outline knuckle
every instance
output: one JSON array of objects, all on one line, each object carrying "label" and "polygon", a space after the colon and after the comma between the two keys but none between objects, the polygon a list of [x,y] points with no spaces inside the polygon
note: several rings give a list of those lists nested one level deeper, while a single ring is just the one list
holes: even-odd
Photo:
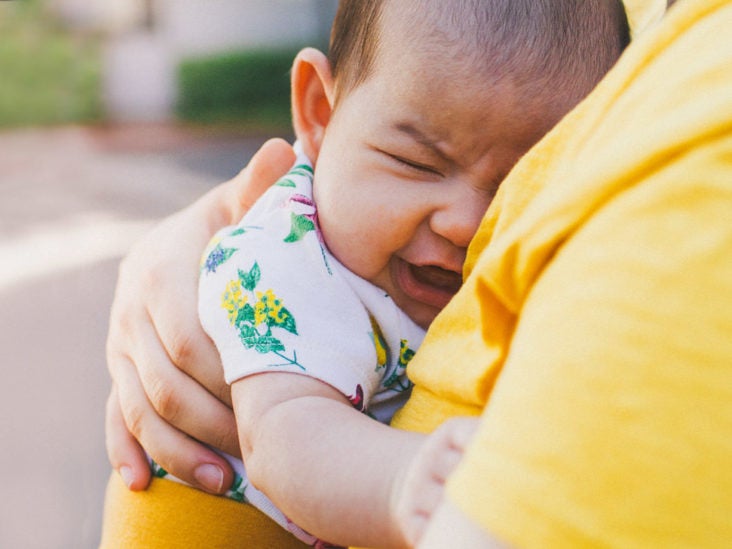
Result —
[{"label": "knuckle", "polygon": [[136,439],[140,440],[142,436],[142,432],[145,424],[145,411],[143,407],[132,404],[124,409],[124,420],[128,430]]},{"label": "knuckle", "polygon": [[171,360],[177,367],[181,368],[191,362],[196,348],[196,343],[191,335],[183,332],[183,330],[173,330],[169,343],[168,351]]},{"label": "knuckle", "polygon": [[155,409],[160,416],[170,423],[174,423],[178,417],[181,409],[181,404],[176,392],[173,387],[161,380],[154,380],[149,389],[149,397]]},{"label": "knuckle", "polygon": [[164,283],[164,275],[158,264],[151,264],[148,268],[142,269],[139,275],[139,281],[143,288],[146,288],[148,292],[152,293],[162,290]]}]

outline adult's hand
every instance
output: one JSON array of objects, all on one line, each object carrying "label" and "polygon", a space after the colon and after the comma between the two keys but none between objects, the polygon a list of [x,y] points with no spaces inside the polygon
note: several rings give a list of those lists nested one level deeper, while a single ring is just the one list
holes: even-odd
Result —
[{"label": "adult's hand", "polygon": [[230,407],[229,391],[223,380],[218,352],[200,327],[197,312],[197,285],[200,256],[209,239],[219,228],[236,222],[266,188],[287,171],[294,161],[294,152],[286,142],[276,139],[268,141],[252,159],[248,167],[230,181],[215,188],[192,205],[163,221],[136,245],[122,262],[110,319],[110,329],[107,342],[107,361],[114,384],[107,405],[107,449],[111,463],[132,490],[146,489],[151,475],[143,447],[167,471],[197,487],[213,493],[224,493],[234,478],[228,462],[201,442],[235,455],[239,453],[235,422]]}]

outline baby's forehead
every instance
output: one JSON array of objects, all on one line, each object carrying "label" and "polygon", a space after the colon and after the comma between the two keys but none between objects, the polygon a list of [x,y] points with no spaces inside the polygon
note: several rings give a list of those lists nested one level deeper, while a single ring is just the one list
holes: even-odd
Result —
[{"label": "baby's forehead", "polygon": [[[471,11],[467,6],[472,2],[435,0],[412,1],[392,0],[386,2],[379,21],[373,67],[375,71],[392,74],[393,78],[412,78],[416,84],[433,82],[438,87],[450,81],[459,79],[466,84],[472,81],[495,86],[500,80],[512,79],[520,74],[524,81],[535,76],[529,74],[525,62],[532,55],[529,50],[517,52],[517,48],[507,41],[488,39],[486,35],[495,34],[495,25],[505,27],[504,23],[498,20],[499,14],[494,17],[469,17]],[[509,57],[514,57],[511,63],[502,62]],[[407,63],[411,66],[407,73],[403,67]],[[489,8],[483,8],[484,15],[488,12]]]},{"label": "baby's forehead", "polygon": [[[374,37],[379,48],[397,48],[406,51],[427,51],[438,54],[457,46],[466,53],[471,49],[476,49],[478,44],[469,44],[476,41],[470,38],[470,34],[482,32],[480,24],[476,21],[473,25],[458,22],[452,17],[446,17],[444,10],[445,2],[430,0],[417,1],[411,0],[386,0],[384,4],[375,30],[378,35]],[[464,2],[457,2],[456,5],[464,5]]]}]

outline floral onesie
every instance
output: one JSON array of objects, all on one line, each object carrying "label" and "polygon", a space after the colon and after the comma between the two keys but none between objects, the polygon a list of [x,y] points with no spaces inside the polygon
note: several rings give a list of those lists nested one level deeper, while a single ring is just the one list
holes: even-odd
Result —
[{"label": "floral onesie", "polygon": [[[326,249],[318,224],[317,212],[313,199],[313,170],[306,156],[300,150],[294,167],[259,199],[238,225],[221,230],[210,243],[202,261],[199,291],[199,313],[202,325],[219,349],[227,383],[261,372],[291,372],[316,378],[342,392],[356,408],[385,423],[406,400],[411,385],[406,376],[406,366],[424,337],[424,331],[399,309],[384,291],[349,271]],[[314,543],[318,541],[294,525],[262,494],[249,484],[240,461],[234,464],[238,474],[231,497],[251,503],[306,542]]]}]

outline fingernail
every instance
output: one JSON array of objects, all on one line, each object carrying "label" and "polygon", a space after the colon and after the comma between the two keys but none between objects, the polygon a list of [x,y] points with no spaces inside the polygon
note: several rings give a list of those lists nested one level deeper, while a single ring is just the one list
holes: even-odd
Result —
[{"label": "fingernail", "polygon": [[134,476],[131,467],[127,466],[120,466],[119,473],[123,481],[129,490],[134,480]]},{"label": "fingernail", "polygon": [[205,488],[214,493],[220,493],[223,486],[223,470],[218,466],[211,464],[204,464],[197,467],[194,472],[194,478]]}]

